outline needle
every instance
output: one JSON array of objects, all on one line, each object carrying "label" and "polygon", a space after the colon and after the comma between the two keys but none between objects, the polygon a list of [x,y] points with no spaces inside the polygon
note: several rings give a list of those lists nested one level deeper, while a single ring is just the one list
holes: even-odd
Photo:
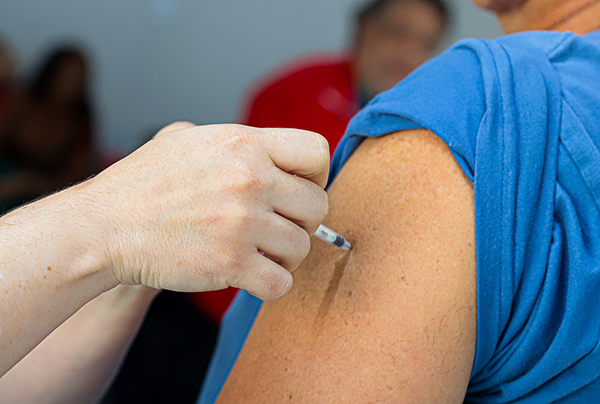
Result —
[{"label": "needle", "polygon": [[334,231],[323,225],[320,225],[315,234],[315,236],[321,240],[326,242],[338,248],[345,250],[351,250],[352,248],[351,244],[342,236]]}]

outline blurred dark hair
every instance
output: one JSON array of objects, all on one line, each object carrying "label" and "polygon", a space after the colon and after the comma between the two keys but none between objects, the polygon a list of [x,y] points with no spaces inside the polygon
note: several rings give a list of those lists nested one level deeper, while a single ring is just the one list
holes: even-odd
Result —
[{"label": "blurred dark hair", "polygon": [[[67,61],[76,60],[83,65],[86,71],[88,66],[87,59],[83,51],[78,48],[65,46],[57,48],[50,53],[45,59],[31,83],[30,90],[31,94],[37,96],[46,96],[51,89],[51,85],[57,74],[65,65]],[[87,99],[87,89],[85,86],[82,91],[82,96]]]},{"label": "blurred dark hair", "polygon": [[[373,0],[366,3],[363,7],[358,10],[357,17],[358,22],[361,23],[369,19],[371,19],[379,15],[385,8],[389,4],[395,1],[404,1],[402,0]],[[447,4],[442,0],[418,0],[431,5],[437,9],[442,19],[444,27],[449,26],[450,14]]]},{"label": "blurred dark hair", "polygon": [[[61,46],[50,52],[41,65],[37,73],[34,77],[29,88],[29,92],[32,97],[39,99],[43,99],[48,96],[51,90],[53,81],[62,68],[71,60],[75,60],[82,64],[87,75],[88,69],[88,61],[83,50],[74,46]],[[85,82],[78,98],[74,100],[71,106],[74,114],[80,119],[88,125],[92,124],[90,97],[88,91],[88,87]]]},{"label": "blurred dark hair", "polygon": [[17,63],[15,51],[11,43],[0,32],[0,85],[4,85],[8,83],[11,83],[15,80],[14,75],[16,68]]},{"label": "blurred dark hair", "polygon": [[26,151],[19,150],[14,141],[19,134],[15,133],[8,137],[7,151],[11,153],[11,157],[22,166],[37,169],[45,170],[49,172],[62,169],[72,153],[85,149],[93,152],[94,140],[94,120],[88,85],[88,60],[85,54],[80,48],[72,46],[60,46],[51,51],[43,60],[31,81],[28,90],[28,97],[32,100],[45,104],[50,98],[53,84],[59,74],[72,60],[82,64],[85,74],[84,81],[78,95],[68,105],[68,113],[74,136],[66,147],[43,160],[39,158],[26,155]]}]

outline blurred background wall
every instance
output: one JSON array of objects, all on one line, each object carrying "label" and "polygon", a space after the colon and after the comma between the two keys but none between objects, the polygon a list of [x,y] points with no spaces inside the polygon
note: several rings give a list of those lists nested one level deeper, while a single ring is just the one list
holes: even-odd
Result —
[{"label": "blurred background wall", "polygon": [[[348,42],[352,35],[350,26],[358,0],[127,0],[86,1],[82,0],[0,0],[0,33],[11,41],[18,53],[20,70],[25,77],[48,48],[63,41],[84,45],[92,57],[93,102],[98,115],[98,132],[101,149],[128,152],[139,145],[153,130],[171,121],[185,119],[201,124],[232,121],[236,120],[242,97],[250,84],[270,68],[291,57],[314,51],[338,49]],[[467,0],[448,0],[453,9],[452,27],[447,44],[468,36],[491,38],[500,34],[500,28],[491,16],[477,9]]]}]

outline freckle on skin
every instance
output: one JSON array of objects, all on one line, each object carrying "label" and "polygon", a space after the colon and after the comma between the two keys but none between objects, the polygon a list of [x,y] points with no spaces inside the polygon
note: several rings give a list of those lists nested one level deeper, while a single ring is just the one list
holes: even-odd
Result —
[{"label": "freckle on skin", "polygon": [[49,265],[47,268],[48,271],[51,271],[51,267]]}]

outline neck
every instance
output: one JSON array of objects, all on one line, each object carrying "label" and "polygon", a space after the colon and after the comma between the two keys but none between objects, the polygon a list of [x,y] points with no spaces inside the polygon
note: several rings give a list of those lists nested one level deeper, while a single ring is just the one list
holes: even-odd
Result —
[{"label": "neck", "polygon": [[530,0],[514,8],[497,13],[500,22],[507,33],[536,30],[571,31],[580,34],[584,34],[600,28],[600,0],[572,0],[560,3],[555,1],[545,0]]}]

